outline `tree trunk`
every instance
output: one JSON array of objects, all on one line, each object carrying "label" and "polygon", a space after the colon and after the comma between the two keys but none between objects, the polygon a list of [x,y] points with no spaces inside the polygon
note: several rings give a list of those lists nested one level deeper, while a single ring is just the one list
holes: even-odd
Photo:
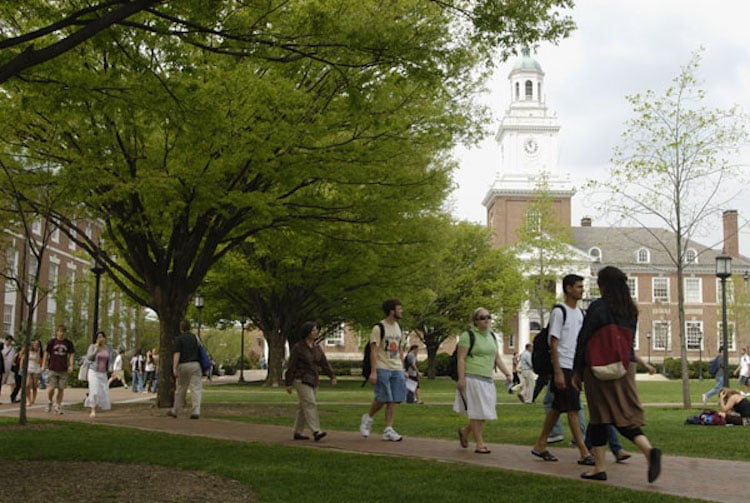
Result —
[{"label": "tree trunk", "polygon": [[167,306],[159,311],[160,331],[159,363],[158,378],[157,406],[160,408],[172,407],[174,398],[175,386],[175,380],[172,371],[172,365],[175,341],[176,336],[179,335],[179,322],[184,316],[184,309],[175,309]]},{"label": "tree trunk", "polygon": [[265,385],[274,387],[282,385],[283,381],[283,364],[285,356],[285,347],[286,339],[281,331],[275,328],[269,331],[264,331],[264,335],[269,345],[268,370]]}]

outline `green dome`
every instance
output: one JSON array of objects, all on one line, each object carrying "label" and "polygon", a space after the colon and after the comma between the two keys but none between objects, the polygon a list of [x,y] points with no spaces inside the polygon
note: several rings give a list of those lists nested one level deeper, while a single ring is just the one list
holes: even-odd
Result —
[{"label": "green dome", "polygon": [[522,56],[515,64],[512,71],[524,70],[528,70],[542,72],[542,69],[539,63],[530,55],[530,51],[527,47],[522,50]]}]

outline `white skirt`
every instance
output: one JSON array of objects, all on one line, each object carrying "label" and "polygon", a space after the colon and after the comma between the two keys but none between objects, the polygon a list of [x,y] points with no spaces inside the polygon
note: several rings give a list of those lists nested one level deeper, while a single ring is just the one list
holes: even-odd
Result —
[{"label": "white skirt", "polygon": [[470,419],[481,420],[493,420],[497,419],[496,407],[497,397],[496,388],[493,380],[470,375],[467,375],[465,388],[463,394],[456,390],[453,411],[462,413]]},{"label": "white skirt", "polygon": [[95,406],[104,411],[111,409],[111,403],[109,393],[107,375],[105,372],[97,372],[93,369],[89,369],[87,377],[88,377],[88,394],[84,402],[84,407],[93,407]]}]

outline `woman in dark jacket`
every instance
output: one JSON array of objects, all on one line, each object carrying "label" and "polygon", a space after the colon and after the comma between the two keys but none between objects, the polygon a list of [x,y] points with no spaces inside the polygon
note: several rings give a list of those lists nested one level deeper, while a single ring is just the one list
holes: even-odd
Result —
[{"label": "woman in dark jacket", "polygon": [[638,310],[632,299],[626,276],[621,270],[611,266],[599,270],[597,283],[602,297],[593,302],[587,312],[578,340],[574,368],[574,385],[578,387],[583,380],[589,411],[589,426],[587,435],[593,446],[592,450],[595,460],[595,467],[593,471],[581,473],[582,478],[596,480],[607,480],[604,458],[607,438],[607,425],[614,425],[621,434],[635,444],[644,454],[648,462],[648,481],[653,483],[659,475],[661,468],[661,450],[653,448],[641,428],[645,423],[644,413],[635,384],[636,363],[641,363],[652,375],[656,370],[637,357],[632,350],[632,337],[630,343],[630,360],[626,375],[618,379],[601,380],[594,376],[588,363],[587,352],[589,341],[598,336],[597,331],[606,325],[614,324],[625,329],[625,333],[634,334],[637,326]]},{"label": "woman in dark jacket", "polygon": [[302,339],[293,346],[285,379],[288,394],[292,393],[292,389],[296,389],[299,399],[299,404],[294,429],[294,440],[306,440],[310,438],[302,433],[306,424],[310,430],[316,442],[326,436],[325,432],[320,431],[320,426],[316,398],[319,381],[319,375],[321,368],[331,379],[331,385],[336,386],[336,379],[335,374],[323,351],[317,343],[318,327],[314,322],[305,322],[301,329]]}]

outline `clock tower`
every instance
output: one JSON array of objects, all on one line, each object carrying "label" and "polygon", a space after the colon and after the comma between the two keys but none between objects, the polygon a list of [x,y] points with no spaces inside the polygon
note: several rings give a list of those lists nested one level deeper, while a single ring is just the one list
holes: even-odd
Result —
[{"label": "clock tower", "polygon": [[558,138],[560,127],[556,114],[548,110],[544,98],[544,73],[538,62],[532,58],[528,49],[523,49],[522,54],[510,72],[508,78],[510,85],[510,104],[504,115],[495,138],[500,148],[500,169],[492,186],[483,200],[483,204],[487,209],[488,225],[494,229],[494,246],[514,245],[518,239],[517,230],[523,225],[530,201],[536,196],[539,183],[546,180],[547,189],[562,225],[571,226],[571,201],[574,191],[569,175],[564,177],[558,173]]}]

